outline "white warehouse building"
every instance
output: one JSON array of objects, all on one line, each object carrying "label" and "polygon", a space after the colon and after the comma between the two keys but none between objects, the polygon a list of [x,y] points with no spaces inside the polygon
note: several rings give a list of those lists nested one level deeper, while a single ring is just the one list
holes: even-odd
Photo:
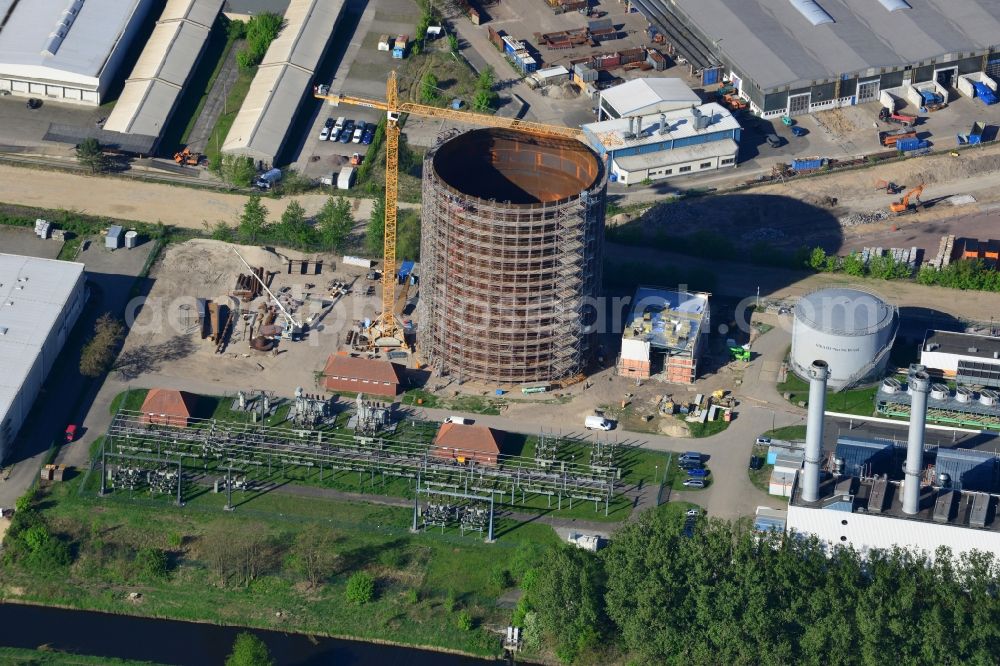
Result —
[{"label": "white warehouse building", "polygon": [[0,366],[3,370],[0,374],[0,463],[6,457],[45,380],[79,316],[85,302],[84,264],[0,253]]},{"label": "white warehouse building", "polygon": [[118,75],[118,69],[125,58],[150,9],[156,4],[153,0],[0,0],[0,89],[16,95],[46,98],[56,101],[98,106],[107,101],[104,97]]}]

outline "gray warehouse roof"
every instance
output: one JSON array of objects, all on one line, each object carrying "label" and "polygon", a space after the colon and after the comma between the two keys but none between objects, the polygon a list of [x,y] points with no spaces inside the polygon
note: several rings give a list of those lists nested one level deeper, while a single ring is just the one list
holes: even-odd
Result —
[{"label": "gray warehouse roof", "polygon": [[34,367],[46,341],[48,333],[57,322],[84,270],[83,264],[0,253],[0,369],[0,424],[5,421],[10,407]]},{"label": "gray warehouse roof", "polygon": [[152,0],[0,0],[0,73],[21,78],[72,82],[77,85],[93,85],[95,89],[107,63],[136,13],[141,15]]},{"label": "gray warehouse roof", "polygon": [[169,0],[120,95],[116,104],[105,125],[105,130],[156,136],[161,134],[206,43],[213,23],[222,5],[223,0]]},{"label": "gray warehouse roof", "polygon": [[344,8],[345,0],[292,0],[285,15],[285,25],[266,53],[240,110],[223,145],[223,152],[250,156],[257,160],[273,163],[282,148],[293,117],[307,91],[311,89],[313,73],[327,47]]},{"label": "gray warehouse roof", "polygon": [[814,25],[789,0],[642,0],[661,11],[673,12],[695,26],[704,38],[765,90],[788,86],[795,87],[808,86],[814,81],[839,79],[843,74],[878,75],[880,67],[899,67],[984,50],[1000,43],[1000,0],[911,0],[910,7],[890,11],[883,3],[872,0],[817,0],[816,4],[832,18],[833,22]]}]

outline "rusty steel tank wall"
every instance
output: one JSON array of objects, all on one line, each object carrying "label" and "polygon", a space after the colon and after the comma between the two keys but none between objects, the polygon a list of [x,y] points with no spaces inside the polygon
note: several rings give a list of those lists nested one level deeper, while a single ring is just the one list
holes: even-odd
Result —
[{"label": "rusty steel tank wall", "polygon": [[606,184],[606,171],[600,158],[581,142],[562,138],[541,138],[509,130],[483,129],[461,134],[442,143],[426,155],[424,166],[421,258],[421,279],[418,344],[433,369],[460,379],[505,384],[550,381],[580,373],[595,336],[586,330],[589,304],[598,296],[601,284]]}]

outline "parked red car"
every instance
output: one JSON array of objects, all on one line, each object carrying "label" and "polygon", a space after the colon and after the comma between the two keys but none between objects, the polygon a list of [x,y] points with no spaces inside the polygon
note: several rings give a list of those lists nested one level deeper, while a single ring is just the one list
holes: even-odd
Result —
[{"label": "parked red car", "polygon": [[65,431],[65,440],[68,444],[76,440],[77,434],[78,429],[76,424],[68,425]]}]

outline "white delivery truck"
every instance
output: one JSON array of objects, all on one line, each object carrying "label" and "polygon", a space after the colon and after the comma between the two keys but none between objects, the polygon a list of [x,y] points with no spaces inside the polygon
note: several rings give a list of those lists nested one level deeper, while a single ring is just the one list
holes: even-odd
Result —
[{"label": "white delivery truck", "polygon": [[614,425],[614,422],[601,416],[592,415],[586,417],[585,424],[585,428],[592,430],[603,430],[607,431],[612,429]]},{"label": "white delivery truck", "polygon": [[356,169],[354,167],[344,166],[340,172],[337,181],[337,188],[341,190],[347,190],[351,188],[354,183]]}]

